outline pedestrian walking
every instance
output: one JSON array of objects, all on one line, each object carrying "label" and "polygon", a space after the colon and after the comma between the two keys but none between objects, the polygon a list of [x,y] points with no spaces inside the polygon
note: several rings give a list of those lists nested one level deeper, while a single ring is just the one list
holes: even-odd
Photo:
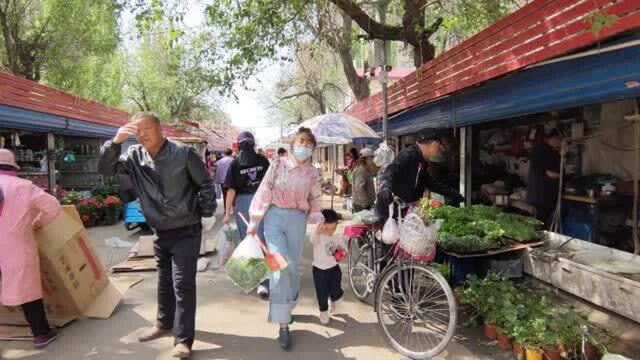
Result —
[{"label": "pedestrian walking", "polygon": [[375,164],[373,163],[374,153],[371,149],[365,148],[360,152],[360,156],[354,166],[352,173],[352,179],[353,185],[352,190],[353,208],[353,212],[356,213],[364,210],[368,210],[372,208],[375,202],[376,197],[374,184]]},{"label": "pedestrian walking", "polygon": [[317,226],[316,230],[310,235],[310,240],[313,245],[313,278],[320,312],[319,317],[320,322],[325,325],[330,322],[329,312],[334,313],[338,313],[342,299],[344,293],[341,286],[342,274],[340,267],[337,263],[345,257],[346,253],[343,237],[335,234],[339,220],[337,212],[331,209],[325,209],[321,211],[324,218],[324,223]]},{"label": "pedestrian walking", "polygon": [[223,156],[218,162],[217,160],[215,177],[214,181],[221,187],[224,209],[226,210],[226,201],[228,190],[228,188],[225,184],[225,182],[229,167],[234,158],[233,157],[233,151],[230,149],[226,149],[222,152]]},{"label": "pedestrian walking", "polygon": [[[239,151],[238,156],[231,162],[226,176],[225,185],[228,189],[224,223],[229,224],[231,216],[235,215],[236,224],[242,240],[246,237],[247,231],[247,227],[240,214],[246,218],[249,212],[249,208],[254,196],[264,177],[270,165],[268,158],[255,152],[255,138],[251,132],[245,131],[239,134],[237,140]],[[269,280],[265,279],[258,287],[257,294],[262,297],[268,296],[269,292]],[[261,223],[258,228],[258,235],[260,239],[264,239],[263,226]]]},{"label": "pedestrian walking", "polygon": [[271,289],[269,311],[269,322],[280,324],[279,342],[282,349],[288,349],[290,344],[289,324],[293,321],[291,313],[298,301],[300,285],[299,263],[303,252],[307,222],[316,223],[324,223],[324,218],[320,211],[322,193],[318,170],[311,165],[310,158],[317,143],[311,130],[303,127],[299,129],[294,138],[293,147],[293,157],[283,158],[276,161],[271,166],[253,199],[250,209],[251,222],[248,229],[248,233],[255,233],[259,223],[264,220],[264,233],[269,250],[280,254],[285,257],[288,265],[285,269],[271,274]]},{"label": "pedestrian walking", "polygon": [[[120,128],[114,139],[105,143],[101,150],[98,169],[105,176],[117,176],[124,173],[129,176],[140,199],[141,207],[147,222],[155,231],[158,239],[153,243],[158,271],[158,288],[157,292],[158,308],[156,324],[139,337],[140,342],[149,341],[168,335],[173,331],[176,339],[172,357],[189,358],[195,335],[196,293],[196,281],[197,263],[203,230],[210,231],[215,222],[214,214],[216,206],[211,179],[204,163],[194,150],[183,144],[166,139],[163,134],[159,118],[153,112],[140,112],[133,115],[130,123]],[[139,143],[131,146],[121,156],[121,144],[134,134]]]},{"label": "pedestrian walking", "polygon": [[39,348],[44,348],[59,337],[60,332],[49,325],[44,306],[38,249],[34,236],[34,229],[46,226],[54,220],[59,214],[61,207],[56,198],[35,186],[30,181],[16,177],[19,169],[12,152],[5,149],[0,149],[0,230],[0,272],[2,280],[1,303],[6,306],[20,306],[29,325],[34,338],[34,347]]}]

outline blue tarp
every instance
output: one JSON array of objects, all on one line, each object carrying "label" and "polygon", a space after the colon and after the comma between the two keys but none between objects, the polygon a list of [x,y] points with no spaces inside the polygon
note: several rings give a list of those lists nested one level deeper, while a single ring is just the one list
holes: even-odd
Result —
[{"label": "blue tarp", "polygon": [[[557,62],[526,69],[499,79],[489,81],[480,86],[462,91],[437,101],[422,105],[397,115],[389,120],[389,134],[394,135],[401,135],[413,133],[422,128],[441,128],[470,125],[502,119],[619,100],[629,98],[640,97],[640,87],[628,88],[625,83],[631,81],[640,81],[640,44],[629,47]],[[371,127],[377,131],[382,131],[382,124],[378,122]]]}]

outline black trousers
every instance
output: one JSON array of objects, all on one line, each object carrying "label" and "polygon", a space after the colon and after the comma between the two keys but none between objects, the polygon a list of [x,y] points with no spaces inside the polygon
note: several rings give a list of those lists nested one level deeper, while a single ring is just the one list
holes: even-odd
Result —
[{"label": "black trousers", "polygon": [[25,315],[25,317],[30,326],[33,335],[36,336],[47,335],[50,331],[50,327],[46,315],[45,310],[44,303],[42,299],[38,299],[21,305],[22,310]]},{"label": "black trousers", "polygon": [[165,231],[158,231],[158,238],[153,246],[157,263],[158,273],[157,302],[158,300],[157,327],[164,329],[173,329],[175,334],[175,344],[183,343],[191,347],[194,341],[195,333],[196,285],[197,264],[201,241],[202,228],[201,223],[187,227]]},{"label": "black trousers", "polygon": [[342,272],[338,264],[334,267],[329,269],[323,270],[313,266],[313,277],[320,311],[324,312],[328,310],[328,302],[329,298],[333,302],[340,300],[344,293],[341,287]]}]

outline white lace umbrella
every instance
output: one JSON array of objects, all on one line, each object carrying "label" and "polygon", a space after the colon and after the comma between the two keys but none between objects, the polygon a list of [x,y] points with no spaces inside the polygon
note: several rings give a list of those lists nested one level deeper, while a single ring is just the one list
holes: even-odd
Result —
[{"label": "white lace umbrella", "polygon": [[301,127],[305,127],[310,128],[320,143],[324,145],[343,145],[352,143],[357,144],[377,144],[381,141],[381,137],[363,121],[348,115],[341,113],[328,113],[311,118],[296,126],[288,135],[292,135]]},{"label": "white lace umbrella", "polygon": [[[337,145],[344,145],[352,143],[357,144],[377,144],[382,140],[380,136],[364,122],[351,116],[341,113],[329,113],[314,117],[305,121],[293,129],[288,135],[293,136],[299,127],[307,127],[312,131],[320,145],[334,145],[334,160],[337,165]],[[335,169],[332,173],[332,185],[335,184]],[[331,207],[333,208],[334,192],[332,187]]]}]

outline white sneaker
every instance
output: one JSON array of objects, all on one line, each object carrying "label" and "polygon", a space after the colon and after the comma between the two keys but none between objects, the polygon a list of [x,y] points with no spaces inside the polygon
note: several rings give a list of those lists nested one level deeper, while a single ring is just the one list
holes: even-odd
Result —
[{"label": "white sneaker", "polygon": [[330,318],[328,312],[325,311],[320,313],[319,317],[321,324],[325,325],[329,324],[330,320]]},{"label": "white sneaker", "polygon": [[341,309],[343,304],[343,300],[341,299],[340,299],[335,302],[331,302],[330,307],[330,313],[335,314],[337,314],[340,309]]},{"label": "white sneaker", "polygon": [[269,290],[266,286],[262,285],[259,285],[257,291],[258,296],[265,297],[269,295]]}]

